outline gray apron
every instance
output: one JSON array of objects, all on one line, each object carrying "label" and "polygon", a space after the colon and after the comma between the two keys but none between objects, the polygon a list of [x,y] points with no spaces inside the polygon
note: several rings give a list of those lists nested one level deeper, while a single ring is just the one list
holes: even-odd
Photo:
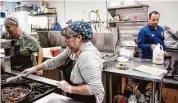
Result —
[{"label": "gray apron", "polygon": [[[14,52],[13,50],[14,54],[15,55],[12,55],[10,59],[11,59],[11,68],[16,70],[23,71],[23,70],[28,68],[33,67],[33,61],[31,59],[31,55],[29,56],[23,56],[20,51],[20,45],[15,45],[14,48]],[[8,53],[10,49],[5,49],[5,54],[9,54]]]}]

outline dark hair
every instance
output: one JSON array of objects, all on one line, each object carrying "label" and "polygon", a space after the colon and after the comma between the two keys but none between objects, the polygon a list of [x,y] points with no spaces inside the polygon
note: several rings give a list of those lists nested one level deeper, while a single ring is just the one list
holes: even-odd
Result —
[{"label": "dark hair", "polygon": [[160,15],[159,12],[155,11],[153,11],[149,13],[149,20],[151,18],[152,14],[155,14],[158,15],[156,14]]},{"label": "dark hair", "polygon": [[61,32],[62,36],[66,36],[66,34],[75,35],[76,35],[75,32],[70,29],[71,28],[66,27],[64,28],[63,28]]}]

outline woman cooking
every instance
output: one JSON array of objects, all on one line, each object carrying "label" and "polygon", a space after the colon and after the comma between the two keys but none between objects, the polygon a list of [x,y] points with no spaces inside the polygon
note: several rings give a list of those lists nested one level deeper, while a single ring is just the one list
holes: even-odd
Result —
[{"label": "woman cooking", "polygon": [[102,70],[103,66],[102,63],[101,55],[98,49],[91,43],[91,39],[93,38],[93,34],[92,30],[91,25],[85,22],[79,21],[73,23],[67,27],[63,29],[61,33],[64,37],[68,47],[59,55],[52,59],[50,59],[37,66],[27,69],[22,72],[22,75],[27,76],[40,70],[48,70],[60,67],[63,72],[65,80],[59,81],[57,84],[57,86],[66,92],[67,96],[76,100],[79,101],[86,103],[100,103],[103,101],[104,95],[104,90],[102,82]]}]

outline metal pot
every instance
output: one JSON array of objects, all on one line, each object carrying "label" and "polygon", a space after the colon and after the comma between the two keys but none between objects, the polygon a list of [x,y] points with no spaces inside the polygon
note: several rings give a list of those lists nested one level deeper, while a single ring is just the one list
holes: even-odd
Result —
[{"label": "metal pot", "polygon": [[1,56],[0,59],[0,64],[2,72],[5,72],[3,71],[7,72],[11,72],[11,65],[10,56]]},{"label": "metal pot", "polygon": [[[8,83],[1,85],[1,98],[2,102],[10,102],[11,103],[11,102],[15,103],[23,101],[28,97],[32,90],[32,88],[29,84],[21,83]],[[20,97],[16,98],[11,97],[7,98],[3,97],[3,95],[4,97],[6,92],[7,94],[7,91],[5,91],[5,87],[6,89],[7,87],[11,88],[16,87],[24,87],[28,89],[28,92],[24,95],[20,95]],[[8,93],[9,94],[12,92],[9,92]],[[4,89],[4,92],[3,90]]]}]

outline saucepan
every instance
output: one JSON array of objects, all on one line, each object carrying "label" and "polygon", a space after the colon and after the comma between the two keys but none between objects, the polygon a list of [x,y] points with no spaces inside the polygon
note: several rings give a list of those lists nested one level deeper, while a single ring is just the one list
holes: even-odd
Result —
[{"label": "saucepan", "polygon": [[23,83],[5,83],[7,84],[2,84],[1,87],[1,98],[2,102],[16,103],[19,102],[23,101],[28,97],[32,90],[32,88],[29,84]]}]

